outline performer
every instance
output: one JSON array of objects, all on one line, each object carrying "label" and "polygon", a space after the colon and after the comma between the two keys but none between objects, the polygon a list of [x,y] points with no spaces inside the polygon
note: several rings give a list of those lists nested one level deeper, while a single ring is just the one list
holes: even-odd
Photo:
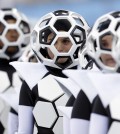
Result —
[{"label": "performer", "polygon": [[95,23],[91,32],[88,37],[88,54],[92,57],[96,64],[102,71],[104,73],[97,73],[89,75],[90,79],[94,85],[96,89],[98,94],[94,102],[91,115],[90,122],[90,126],[89,133],[92,134],[104,134],[108,133],[111,134],[115,133],[119,133],[119,120],[120,122],[119,115],[119,93],[120,95],[119,84],[118,79],[120,79],[119,76],[119,61],[120,63],[119,56],[120,52],[119,49],[120,45],[119,44],[120,37],[119,35],[119,31],[120,11],[115,11],[106,14],[97,19]]},{"label": "performer", "polygon": [[[0,54],[0,101],[1,105],[0,116],[0,122],[1,120],[0,127],[0,133],[2,134],[7,132],[9,134],[14,134],[17,129],[16,116],[17,114],[15,109],[11,109],[11,111],[8,118],[8,114],[10,107],[14,105],[14,98],[12,98],[14,93],[15,93],[15,89],[16,87],[20,87],[21,83],[21,81],[14,68],[10,65],[9,66],[9,62],[18,60],[18,59],[21,55],[26,47],[29,43],[30,31],[30,26],[28,21],[25,15],[20,12],[16,9],[15,8],[11,8],[9,9],[5,8],[0,10]],[[11,118],[12,116],[12,120],[8,120]],[[8,127],[7,125],[8,123]]]},{"label": "performer", "polygon": [[53,77],[57,76],[66,79],[67,77],[61,71],[68,68],[77,69],[78,63],[78,50],[84,46],[86,41],[87,34],[89,30],[89,26],[88,25],[82,16],[74,12],[62,10],[57,10],[46,15],[41,18],[38,22],[33,30],[31,38],[31,42],[33,50],[37,57],[42,63],[27,64],[11,63],[21,74],[25,81],[21,87],[19,107],[19,127],[18,134],[33,134],[33,125],[35,120],[38,130],[38,134],[63,134],[62,125],[62,114],[58,111],[57,106],[60,105],[65,105],[67,101],[71,94],[67,89],[57,83],[57,82]]}]

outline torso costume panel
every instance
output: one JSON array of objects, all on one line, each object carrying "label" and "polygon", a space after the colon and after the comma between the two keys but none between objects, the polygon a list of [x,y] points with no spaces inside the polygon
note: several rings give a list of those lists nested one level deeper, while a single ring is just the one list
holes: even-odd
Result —
[{"label": "torso costume panel", "polygon": [[[13,101],[15,100],[11,100],[12,98],[15,99],[14,96],[15,98],[16,96],[18,101],[18,98],[16,92],[15,87],[20,87],[21,83],[21,81],[17,73],[14,68],[10,65],[9,66],[9,62],[5,60],[0,60],[0,106],[1,104],[0,111],[0,132],[1,134],[6,133],[7,129],[7,119],[10,108],[10,106],[14,108],[12,109],[16,108],[13,106],[15,106]],[[18,106],[18,104],[16,100],[15,103],[17,103]]]},{"label": "torso costume panel", "polygon": [[[61,134],[63,133],[62,112],[61,114],[59,110],[58,112],[57,106],[67,105],[66,104],[71,94],[70,93],[67,89],[58,83],[54,78],[55,76],[51,74],[50,73],[43,65],[39,65],[39,63],[24,63],[24,68],[29,65],[29,69],[28,69],[31,74],[31,77],[27,76],[30,74],[25,73],[27,72],[22,71],[21,75],[25,81],[22,86],[20,94],[20,103],[19,105],[20,111],[24,111],[24,115],[25,113],[25,111],[30,118],[28,119],[30,120],[28,126],[30,126],[32,118],[31,113],[31,109],[35,120],[38,131],[38,134]],[[32,134],[32,130],[25,128],[28,130],[23,130],[25,134],[28,133]],[[21,70],[19,65],[18,64],[16,68],[18,68]],[[23,125],[20,125],[20,126],[19,130],[23,129],[21,127]],[[25,120],[20,116],[21,119],[19,120]],[[62,78],[67,79],[66,77],[64,78],[64,77]],[[34,64],[33,66],[32,68],[32,64]]]}]

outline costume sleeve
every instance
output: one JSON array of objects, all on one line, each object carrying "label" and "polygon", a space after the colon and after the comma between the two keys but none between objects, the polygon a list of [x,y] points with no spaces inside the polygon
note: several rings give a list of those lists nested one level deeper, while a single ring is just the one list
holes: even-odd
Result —
[{"label": "costume sleeve", "polygon": [[18,131],[18,115],[16,111],[12,108],[11,107],[8,117],[8,132],[9,134],[13,134]]},{"label": "costume sleeve", "polygon": [[80,91],[74,103],[71,117],[70,126],[70,130],[71,128],[70,134],[77,134],[79,133],[84,134],[88,134],[89,130],[89,124],[91,109],[91,104],[88,98],[85,93],[81,90]]},{"label": "costume sleeve", "polygon": [[[63,116],[63,126],[64,134],[70,134],[70,122],[71,118],[70,120],[67,116]],[[72,95],[69,99],[66,105],[66,107],[72,107],[75,100],[74,96]]]},{"label": "costume sleeve", "polygon": [[33,134],[34,123],[32,111],[33,109],[33,101],[32,92],[26,83],[27,82],[23,82],[20,92],[19,104],[18,113],[19,117],[19,121],[18,134]]},{"label": "costume sleeve", "polygon": [[108,129],[109,125],[109,117],[107,115],[105,108],[104,108],[102,103],[98,95],[95,100],[94,101],[94,102],[91,115],[90,120],[90,125],[89,134],[107,134]]}]

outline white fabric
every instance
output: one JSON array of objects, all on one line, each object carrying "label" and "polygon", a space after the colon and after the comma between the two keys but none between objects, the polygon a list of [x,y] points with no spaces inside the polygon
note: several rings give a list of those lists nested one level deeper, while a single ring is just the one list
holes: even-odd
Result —
[{"label": "white fabric", "polygon": [[101,115],[97,115],[99,114],[92,113],[91,115],[89,129],[89,134],[107,134],[108,129],[109,121],[108,117]]},{"label": "white fabric", "polygon": [[3,101],[5,100],[2,100],[4,104],[4,108],[0,115],[0,120],[5,129],[5,130],[4,134],[7,134],[8,120],[8,114],[10,110],[10,109],[9,105],[5,102]]},{"label": "white fabric", "polygon": [[96,65],[94,62],[93,67],[91,70],[94,71],[100,71],[100,70]]},{"label": "white fabric", "polygon": [[70,119],[71,118],[72,108],[72,107],[59,106],[56,107],[63,113],[63,115]]},{"label": "white fabric", "polygon": [[24,62],[11,62],[10,65],[12,65],[17,71],[20,75],[26,82],[30,88],[31,90],[37,83],[48,71],[43,64],[39,63]]},{"label": "white fabric", "polygon": [[107,106],[113,99],[119,95],[120,95],[120,74],[118,73],[110,73],[112,74],[108,73],[110,74],[106,73],[108,74],[104,73],[100,73],[96,72],[97,73],[89,73],[88,76],[94,85],[97,91],[98,92],[102,102],[104,106],[104,107],[108,107]]},{"label": "white fabric", "polygon": [[22,84],[22,82],[20,78],[20,77],[16,71],[13,75],[13,85],[14,89],[18,94],[20,92],[20,88]]},{"label": "white fabric", "polygon": [[70,134],[70,124],[72,109],[72,107],[59,106],[57,107],[63,114],[63,133],[66,134]]},{"label": "white fabric", "polygon": [[79,85],[69,78],[68,79],[57,77],[55,77],[55,79],[66,87],[74,96],[76,98],[81,88],[80,89]]},{"label": "white fabric", "polygon": [[[7,134],[5,133],[10,134],[8,133],[13,134],[14,130],[14,125],[15,127],[16,130],[16,126],[19,124],[13,125],[16,124],[15,123],[12,125],[13,124],[9,125],[8,126],[9,122],[8,124],[9,120],[9,111],[11,106],[17,113],[18,108],[18,104],[19,96],[17,93],[19,93],[21,83],[21,79],[20,81],[18,74],[15,72],[9,74],[9,70],[5,70],[7,71],[0,71],[0,83],[5,86],[1,87],[6,90],[4,91],[6,92],[2,92],[0,95],[0,97],[3,101],[2,100],[3,104],[1,102],[0,109],[0,120],[5,128],[5,130],[4,134]],[[10,117],[10,119],[13,123],[14,121],[14,116],[12,121],[12,119],[11,119],[12,117]],[[11,75],[11,78],[9,79],[8,75]],[[10,85],[10,79],[12,83],[11,84],[13,85]],[[2,109],[3,107],[4,105],[4,109]],[[12,127],[11,129],[9,128]]]},{"label": "white fabric", "polygon": [[17,115],[10,112],[8,116],[8,134],[15,134],[13,133],[17,132],[18,128],[18,116]]},{"label": "white fabric", "polygon": [[66,116],[63,116],[63,133],[66,134],[70,134],[70,121],[71,119]]},{"label": "white fabric", "polygon": [[[10,85],[11,84],[9,79],[8,76],[7,71],[6,73],[7,69],[6,71],[1,71],[0,69],[0,93],[4,92]],[[2,64],[2,63],[1,62],[1,64]]]},{"label": "white fabric", "polygon": [[18,108],[19,98],[19,94],[15,93],[5,93],[7,92],[0,94],[0,96],[8,105],[9,103],[9,107],[10,106],[17,112],[18,112]]},{"label": "white fabric", "polygon": [[114,98],[109,105],[111,116],[112,118],[120,121],[120,93],[116,98],[115,96],[115,100]]},{"label": "white fabric", "polygon": [[[70,120],[70,134],[88,134],[89,128],[89,121],[88,120],[78,119],[74,119],[76,118]],[[96,132],[96,134],[97,134],[97,133]]]},{"label": "white fabric", "polygon": [[108,134],[120,134],[120,122],[114,121],[111,126],[108,132]]},{"label": "white fabric", "polygon": [[88,97],[90,102],[92,103],[93,100],[97,94],[97,92],[93,84],[90,80],[88,76],[86,75],[90,72],[96,73],[95,72],[97,71],[94,71],[90,70],[92,71],[88,70],[74,70],[70,69],[72,70],[68,69],[70,70],[64,70],[63,72],[70,78],[78,84],[86,94]]},{"label": "white fabric", "polygon": [[19,118],[19,123],[18,134],[33,134],[34,123],[33,118],[33,114],[32,113],[33,107],[27,106],[21,106],[20,104],[18,112]]}]

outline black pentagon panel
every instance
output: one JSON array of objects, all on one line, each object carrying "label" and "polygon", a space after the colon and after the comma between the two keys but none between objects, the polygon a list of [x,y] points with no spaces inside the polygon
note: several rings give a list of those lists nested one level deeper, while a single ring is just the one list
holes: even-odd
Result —
[{"label": "black pentagon panel", "polygon": [[[52,51],[46,47],[43,49],[44,48],[40,48],[40,50],[39,50],[43,57],[46,58],[46,56],[49,60],[50,58],[48,54],[49,50],[50,52],[53,56],[54,59],[54,55]],[[41,59],[40,60],[41,62]]]},{"label": "black pentagon panel", "polygon": [[1,21],[0,24],[0,34],[1,36],[5,28],[5,26]]},{"label": "black pentagon panel", "polygon": [[[54,39],[56,35],[56,34],[50,27],[46,27],[46,28],[40,31],[39,36],[39,42],[46,45],[50,45]],[[49,37],[50,34],[50,39]]]},{"label": "black pentagon panel", "polygon": [[107,20],[100,23],[99,24],[97,28],[98,32],[101,32],[105,30],[109,27],[111,21],[112,20],[108,19]]},{"label": "black pentagon panel", "polygon": [[118,12],[113,12],[111,15],[115,18],[119,18],[120,16],[120,11],[116,11]]},{"label": "black pentagon panel", "polygon": [[120,22],[118,22],[115,28],[115,32],[116,31],[118,30],[120,26]]},{"label": "black pentagon panel", "polygon": [[22,49],[23,48],[27,46],[27,44],[21,44]]},{"label": "black pentagon panel", "polygon": [[0,48],[1,50],[4,46],[4,45],[2,41],[1,39],[0,42]]},{"label": "black pentagon panel", "polygon": [[51,18],[47,19],[46,19],[42,21],[39,25],[40,28],[44,26],[48,25],[49,21],[50,23]]},{"label": "black pentagon panel", "polygon": [[45,134],[54,134],[54,133],[51,128],[49,128],[39,127],[38,132]]},{"label": "black pentagon panel", "polygon": [[97,44],[96,39],[95,41],[92,37],[93,43],[94,51],[98,50],[95,48],[97,48]]},{"label": "black pentagon panel", "polygon": [[58,31],[62,30],[67,32],[68,31],[69,31],[71,27],[71,23],[66,19],[58,19],[54,24],[55,29]]},{"label": "black pentagon panel", "polygon": [[58,11],[54,11],[53,14],[56,16],[68,16],[69,14],[69,12],[65,10],[56,10]]},{"label": "black pentagon panel", "polygon": [[5,14],[4,19],[8,24],[15,24],[17,20],[16,19],[14,16],[10,15],[6,15]]},{"label": "black pentagon panel", "polygon": [[24,21],[21,21],[19,25],[20,28],[23,33],[26,34],[30,33],[30,29],[29,24]]},{"label": "black pentagon panel", "polygon": [[9,29],[6,34],[7,35],[5,35],[7,40],[10,42],[16,42],[18,40],[19,36],[19,34],[17,30],[15,29]]},{"label": "black pentagon panel", "polygon": [[86,41],[86,37],[85,30],[82,28],[78,26],[75,26],[75,27],[71,33],[71,35],[73,38],[76,44],[78,44],[82,43],[81,46],[83,46],[84,45]]},{"label": "black pentagon panel", "polygon": [[[58,56],[55,62],[56,65],[63,69],[66,68],[73,63],[73,62],[70,56]],[[63,59],[67,61],[62,64],[61,63],[61,59],[63,60]]]},{"label": "black pentagon panel", "polygon": [[14,56],[17,52],[18,54],[19,49],[18,46],[11,46],[7,47],[7,48],[5,52],[7,56],[8,55],[10,57]]},{"label": "black pentagon panel", "polygon": [[1,122],[0,123],[0,134],[3,134],[5,129]]}]

